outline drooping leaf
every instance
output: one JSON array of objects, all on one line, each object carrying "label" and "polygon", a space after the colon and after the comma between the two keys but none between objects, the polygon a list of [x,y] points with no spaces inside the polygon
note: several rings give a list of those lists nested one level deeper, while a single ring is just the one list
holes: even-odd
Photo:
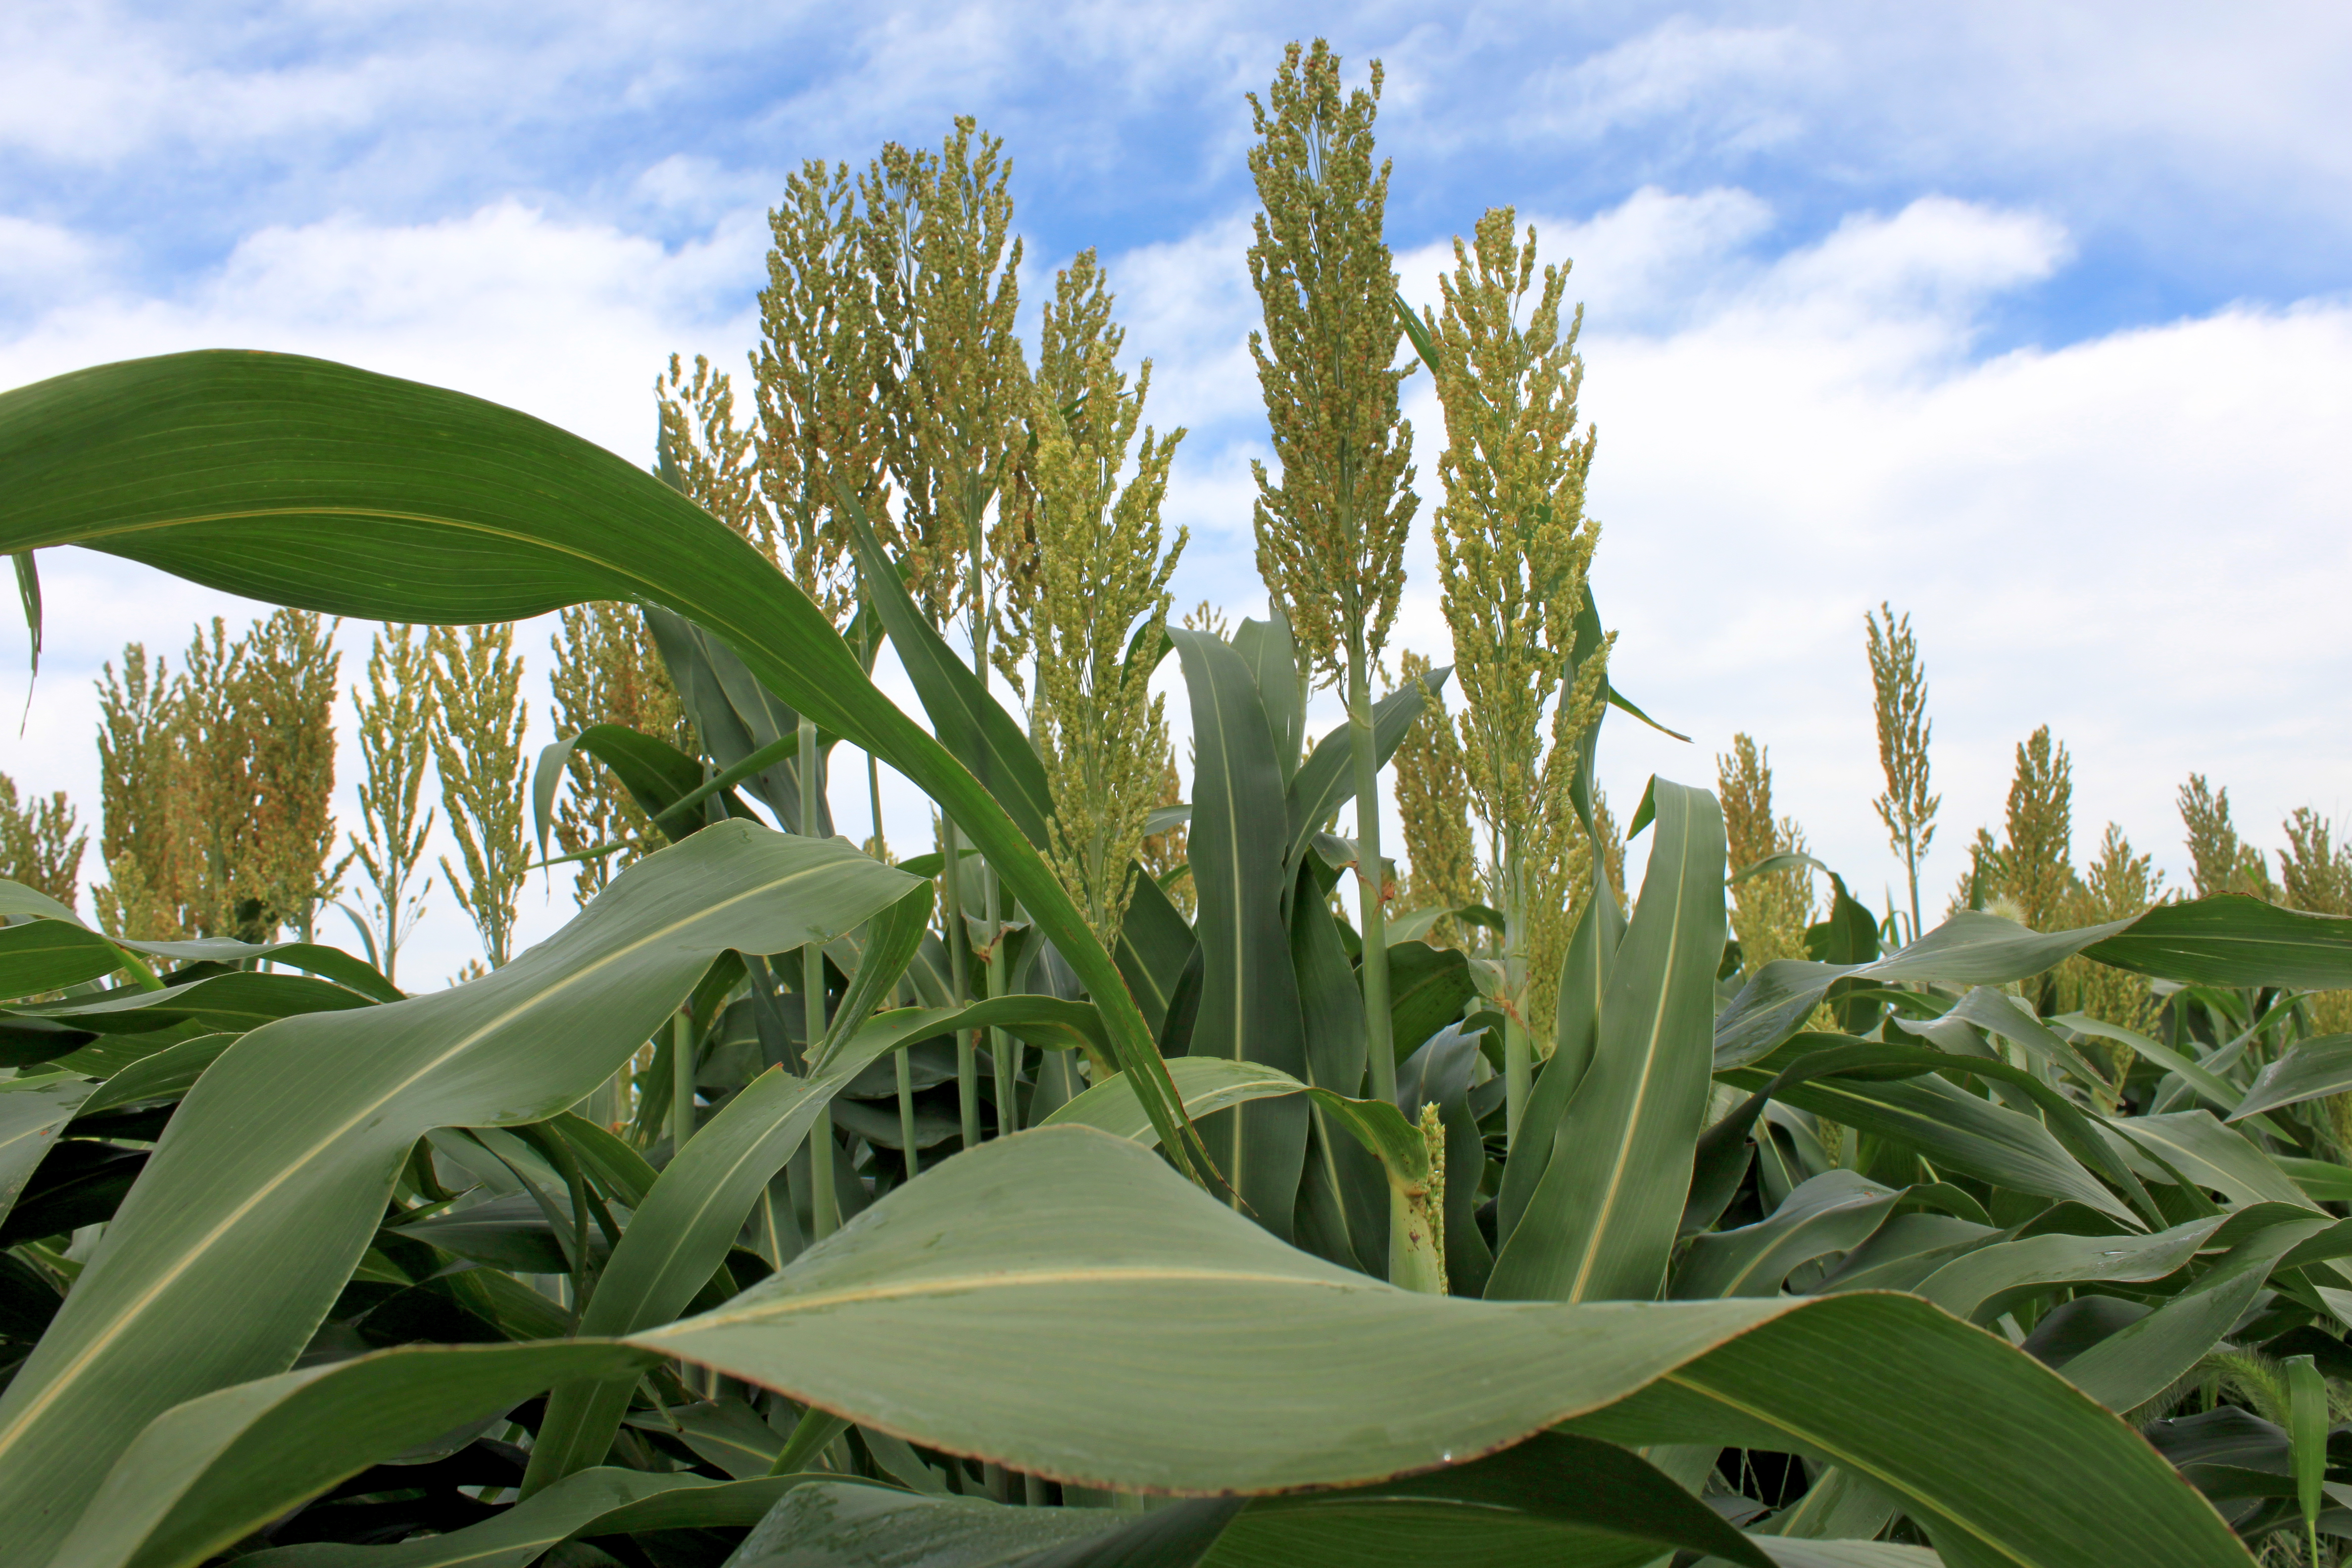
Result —
[{"label": "drooping leaf", "polygon": [[254,598],[362,618],[450,624],[520,619],[588,599],[652,601],[689,618],[728,645],[761,682],[814,721],[887,761],[954,818],[1070,964],[1106,1016],[1116,1060],[1137,1078],[1180,1167],[1192,1171],[1198,1141],[1180,1122],[1149,1031],[1111,961],[1020,826],[963,764],[884,697],[825,616],[755,549],[656,477],[541,421],[463,395],[296,355],[208,351],[105,365],[0,394],[0,485],[11,499],[0,524],[0,551],[78,542]]},{"label": "drooping leaf", "polygon": [[2352,1035],[2332,1035],[2303,1040],[2276,1060],[2265,1065],[2228,1120],[2234,1122],[2273,1109],[2352,1089]]},{"label": "drooping leaf", "polygon": [[0,1081],[0,1222],[5,1218],[61,1131],[99,1085],[76,1074],[53,1072]]},{"label": "drooping leaf", "polygon": [[[2146,1564],[2243,1563],[2227,1528],[2167,1464],[2109,1415],[2028,1356],[1915,1299],[1890,1294],[1676,1303],[1478,1302],[1401,1290],[1287,1248],[1129,1143],[1075,1128],[1047,1128],[986,1143],[896,1191],[779,1273],[714,1311],[632,1337],[633,1344],[696,1360],[923,1445],[1066,1482],[1203,1494],[1362,1483],[1465,1461],[1559,1424],[1629,1447],[1664,1442],[1769,1447],[1860,1466],[1929,1528],[1947,1561],[2074,1567],[2113,1550]],[[1104,1332],[1059,1337],[1052,1387],[992,1349],[1074,1321],[1107,1326]]]}]

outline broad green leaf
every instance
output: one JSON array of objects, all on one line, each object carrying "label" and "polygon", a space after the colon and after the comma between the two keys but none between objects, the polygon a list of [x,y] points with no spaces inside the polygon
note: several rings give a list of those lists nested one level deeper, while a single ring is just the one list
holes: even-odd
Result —
[{"label": "broad green leaf", "polygon": [[[2185,1053],[2131,1030],[2079,1014],[2063,1016],[2055,1021],[2078,1033],[2108,1039],[2126,1045],[2154,1066],[2180,1078],[2222,1113],[2239,1112],[2246,1092]],[[2259,1107],[2251,1116],[2262,1131],[2284,1137],[2283,1131],[2260,1114]],[[2230,1121],[2248,1120],[2248,1116],[2230,1114]]]},{"label": "broad green leaf", "polygon": [[1613,957],[1593,1058],[1559,1119],[1552,1154],[1517,1227],[1504,1243],[1486,1289],[1490,1300],[1649,1300],[1658,1293],[1682,1215],[1712,1068],[1706,1029],[1724,931],[1724,831],[1720,809],[1706,792],[1654,778],[1648,798],[1656,822],[1641,900]]},{"label": "broad green leaf", "polygon": [[1748,1226],[1696,1237],[1677,1269],[1670,1294],[1680,1299],[1777,1295],[1789,1273],[1806,1261],[1851,1249],[1867,1238],[1904,1194],[1839,1168],[1802,1183],[1765,1219]]},{"label": "broad green leaf", "polygon": [[58,1135],[99,1086],[74,1073],[52,1072],[40,1075],[0,1080],[0,1219],[4,1221]]},{"label": "broad green leaf", "polygon": [[2012,1191],[2075,1201],[2111,1215],[2137,1231],[2147,1223],[2075,1158],[2042,1121],[1969,1093],[1932,1072],[1896,1081],[1820,1079],[1789,1086],[1777,1093],[1783,1101],[1879,1137],[1891,1138],[1923,1153],[1935,1164]]},{"label": "broad green leaf", "polygon": [[1198,947],[1192,929],[1158,881],[1138,867],[1134,874],[1129,901],[1120,930],[1116,963],[1155,1038],[1159,1037],[1186,968],[1196,961]]},{"label": "broad green leaf", "polygon": [[1466,956],[1458,949],[1433,947],[1420,942],[1392,942],[1389,948],[1392,1026],[1391,1038],[1401,1060],[1461,1016],[1465,1006],[1477,993]]},{"label": "broad green leaf", "polygon": [[2273,1109],[2352,1089],[2352,1035],[2333,1035],[2303,1040],[2276,1060],[2265,1065],[2228,1120],[2234,1122]]},{"label": "broad green leaf", "polygon": [[62,989],[106,975],[124,967],[123,956],[111,941],[79,924],[56,920],[36,920],[0,928],[0,997],[16,998]]},{"label": "broad green leaf", "polygon": [[[1856,1464],[1931,1528],[1947,1560],[1970,1565],[1997,1559],[1955,1552],[1982,1541],[2027,1565],[2243,1563],[2228,1529],[2164,1461],[2113,1417],[2028,1356],[1915,1299],[1889,1294],[1658,1304],[1476,1301],[1403,1291],[1292,1250],[1181,1180],[1148,1151],[1077,1128],[1046,1128],[982,1145],[888,1195],[776,1275],[713,1311],[630,1338],[641,1347],[693,1359],[925,1446],[1066,1482],[1194,1493],[1276,1491],[1377,1481],[1491,1453],[1565,1419],[1606,1440],[1813,1450],[1816,1427],[1837,1433],[1817,1458]],[[1051,1334],[1056,1352],[1051,1379],[996,1349]],[[1062,1333],[1071,1322],[1107,1326],[1103,1332]]]},{"label": "broad green leaf", "polygon": [[1250,670],[1268,717],[1276,758],[1286,781],[1296,773],[1305,749],[1307,692],[1291,627],[1279,603],[1270,600],[1267,621],[1244,618],[1234,633],[1233,645]]},{"label": "broad green leaf", "polygon": [[2226,894],[2186,903],[2159,904],[2137,919],[2044,934],[1984,911],[1962,910],[1907,947],[1874,963],[1851,967],[1786,960],[1766,965],[1715,1022],[1718,1067],[1737,1067],[1755,1059],[1783,1039],[1841,978],[1998,985],[2040,973],[2078,952],[2102,963],[2168,979],[2223,986],[2285,985],[2298,989],[2352,988],[2352,919],[2278,909],[2244,895]]},{"label": "broad green leaf", "polygon": [[659,1474],[602,1467],[580,1472],[474,1526],[394,1544],[361,1546],[318,1542],[269,1549],[236,1560],[253,1568],[528,1568],[551,1548],[567,1539],[664,1529],[740,1527],[756,1523],[801,1477],[725,1482],[688,1472]]},{"label": "broad green leaf", "polygon": [[182,1104],[53,1326],[0,1399],[0,1558],[34,1558],[64,1532],[114,1457],[149,1418],[186,1398],[284,1369],[300,1351],[368,1244],[407,1151],[431,1128],[534,1122],[567,1108],[605,1079],[667,1017],[723,951],[778,952],[851,928],[905,894],[910,879],[834,841],[808,841],[730,822],[637,863],[557,936],[474,984],[397,1003],[287,1019],[253,1031],[215,1061]]},{"label": "broad green leaf", "polygon": [[1199,1143],[1180,1123],[1150,1036],[1112,963],[1024,831],[952,753],[885,699],[826,617],[753,547],[657,478],[587,442],[520,413],[456,393],[297,355],[206,350],[101,366],[0,394],[0,487],[10,499],[0,526],[0,552],[78,542],[253,598],[362,618],[450,624],[520,619],[583,600],[652,601],[688,617],[727,644],[760,680],[801,712],[893,765],[955,820],[1067,961],[1104,1014],[1118,1066],[1137,1074],[1178,1165],[1189,1171]]},{"label": "broad green leaf", "polygon": [[84,1484],[91,1503],[50,1562],[52,1568],[180,1568],[198,1563],[295,1506],[376,1462],[520,1402],[558,1376],[648,1368],[654,1358],[614,1343],[558,1342],[540,1345],[401,1348],[218,1389],[164,1412],[140,1432],[110,1469]]},{"label": "broad green leaf", "polygon": [[2196,1365],[2243,1315],[2278,1262],[2294,1245],[2327,1228],[2324,1216],[2271,1224],[2242,1241],[2203,1275],[2153,1312],[2101,1341],[2066,1362],[2063,1372],[2067,1380],[2113,1410],[2126,1411],[2151,1398]]},{"label": "broad green leaf", "polygon": [[1948,1261],[1915,1288],[1915,1292],[1964,1319],[1988,1322],[2022,1301],[2063,1285],[2116,1282],[2143,1283],[2160,1279],[2185,1267],[2223,1221],[2217,1215],[2146,1236],[2081,1236],[2050,1232],[1981,1247]]},{"label": "broad green leaf", "polygon": [[[761,684],[732,651],[695,624],[656,605],[643,612],[703,752],[720,766],[719,778],[707,781],[669,808],[674,814],[696,794],[742,782],[760,795],[781,826],[796,830],[800,818],[798,713]],[[832,837],[830,803],[819,795],[819,832]],[[819,731],[820,752],[836,738]]]},{"label": "broad green leaf", "polygon": [[[1169,634],[1179,654],[1191,699],[1193,742],[1192,820],[1187,847],[1199,904],[1194,928],[1203,958],[1202,993],[1188,1054],[1260,1063],[1303,1080],[1308,1074],[1298,991],[1282,913],[1290,873],[1283,858],[1285,810],[1283,774],[1276,761],[1265,709],[1248,668],[1230,646],[1210,633],[1176,629]],[[1289,1237],[1305,1152],[1307,1113],[1303,1103],[1276,1099],[1235,1107],[1202,1129],[1235,1205],[1286,1239]]]},{"label": "broad green leaf", "polygon": [[2113,1120],[2105,1124],[2116,1133],[2147,1151],[2200,1187],[2219,1191],[2233,1205],[2273,1202],[2315,1207],[2301,1187],[2240,1131],[2219,1121],[2209,1110],[2197,1110]]}]

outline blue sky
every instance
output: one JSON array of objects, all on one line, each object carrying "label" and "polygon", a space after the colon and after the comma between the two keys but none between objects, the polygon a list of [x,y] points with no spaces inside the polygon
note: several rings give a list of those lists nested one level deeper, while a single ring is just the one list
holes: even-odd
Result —
[{"label": "blue sky", "polygon": [[[1946,829],[1930,880],[1948,888],[1972,827],[1997,816],[2011,744],[2046,721],[2075,752],[2079,848],[2111,817],[2179,868],[2170,791],[2191,767],[2228,784],[2259,841],[2294,805],[2340,813],[2352,784],[2345,706],[2352,527],[2336,478],[2352,395],[2352,140],[2331,97],[2352,72],[2352,11],[2280,5],[53,5],[20,0],[0,16],[0,385],[132,354],[226,342],[319,353],[500,397],[642,459],[654,371],[672,350],[740,363],[764,242],[762,211],[801,157],[866,159],[884,139],[935,141],[959,110],[1008,138],[1032,298],[1079,245],[1102,248],[1138,353],[1157,360],[1154,417],[1191,426],[1170,509],[1194,534],[1179,590],[1241,607],[1250,597],[1246,463],[1263,438],[1245,354],[1248,110],[1287,38],[1328,29],[1353,66],[1386,60],[1381,144],[1396,163],[1389,224],[1409,295],[1430,298],[1448,238],[1499,202],[1535,220],[1588,304],[1586,410],[1600,423],[1602,606],[1622,631],[1617,680],[1699,742],[1686,748],[1612,729],[1603,779],[1629,795],[1650,769],[1703,781],[1735,729],[1771,744],[1786,809],[1860,886],[1885,881],[1858,622],[1882,596],[1916,612],[1935,684]],[[175,647],[221,600],[114,563],[48,561],[55,650],[6,772],[91,800],[89,676],[129,637]],[[1443,653],[1425,538],[1400,637]],[[1428,437],[1438,426],[1424,384],[1410,411]],[[24,700],[12,664],[0,704]]]}]

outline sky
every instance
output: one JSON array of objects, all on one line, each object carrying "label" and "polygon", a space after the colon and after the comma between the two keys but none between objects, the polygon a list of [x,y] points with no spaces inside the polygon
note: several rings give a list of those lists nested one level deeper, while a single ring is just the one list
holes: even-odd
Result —
[{"label": "sky", "polygon": [[[1998,826],[2016,743],[2046,723],[2073,755],[2078,857],[2112,819],[2179,883],[2187,873],[2173,793],[2192,770],[2226,787],[2247,836],[2274,849],[2295,806],[2341,818],[2352,791],[2352,508],[2341,479],[2352,417],[2352,148],[2339,99],[2352,70],[2352,11],[2330,5],[803,5],[364,3],[15,4],[0,9],[0,389],[119,358],[220,345],[315,353],[499,399],[647,462],[654,378],[673,352],[738,368],[754,340],[769,207],[803,159],[865,163],[885,141],[936,143],[960,112],[1007,140],[1029,311],[1078,247],[1099,248],[1136,357],[1154,360],[1150,420],[1185,426],[1166,514],[1189,531],[1177,596],[1255,609],[1249,461],[1267,451],[1247,336],[1250,110],[1288,40],[1328,31],[1353,79],[1385,62],[1379,144],[1394,163],[1387,227],[1407,297],[1432,303],[1453,244],[1491,205],[1513,205],[1585,305],[1583,412],[1600,432],[1588,509],[1603,525],[1594,579],[1620,688],[1691,743],[1612,718],[1601,739],[1601,782],[1628,810],[1650,773],[1706,784],[1738,731],[1770,748],[1778,808],[1874,903],[1902,879],[1869,803],[1880,787],[1862,621],[1882,601],[1911,615],[1927,666],[1941,826],[1923,881],[1940,910],[1979,823]],[[0,708],[25,726],[0,740],[0,773],[96,813],[93,679],[130,639],[176,650],[201,616],[248,620],[257,607],[105,556],[45,552],[48,647],[37,684],[0,639]],[[1424,496],[1394,647],[1448,655],[1428,530],[1442,422],[1425,376],[1406,383]],[[471,939],[444,893],[403,966],[411,986],[464,963]],[[525,897],[524,931],[544,935],[571,908],[562,882]],[[928,839],[919,797],[898,786],[886,806],[897,840]],[[347,680],[365,658],[367,626],[344,626]]]}]

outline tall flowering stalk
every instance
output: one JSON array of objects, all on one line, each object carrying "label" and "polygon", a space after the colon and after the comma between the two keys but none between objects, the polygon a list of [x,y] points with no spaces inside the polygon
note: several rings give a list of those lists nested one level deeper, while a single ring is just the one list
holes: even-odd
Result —
[{"label": "tall flowering stalk", "polygon": [[517,908],[529,865],[529,830],[523,803],[528,795],[523,751],[529,708],[520,692],[524,659],[514,648],[511,623],[430,629],[426,646],[434,709],[431,734],[446,821],[458,844],[464,876],[444,856],[439,863],[445,882],[481,937],[488,968],[501,967],[511,956]]},{"label": "tall flowering stalk", "polygon": [[[862,182],[861,242],[875,304],[879,356],[876,387],[883,457],[897,495],[894,542],[915,574],[915,588],[936,623],[962,620],[976,676],[987,685],[1008,548],[1003,531],[1014,525],[1030,407],[1029,379],[1015,327],[1022,243],[1012,236],[1011,165],[1000,139],[979,133],[971,118],[960,116],[938,153],[887,145]],[[960,1111],[965,1147],[980,1141],[976,1044],[963,1036],[958,1044]],[[950,933],[966,931],[959,833],[951,821],[942,824],[947,925]],[[1001,888],[992,874],[982,878],[988,994],[1001,990]],[[1012,1131],[1018,1042],[994,1036],[1001,1130]],[[971,992],[964,942],[950,940],[950,984],[958,1000]]]},{"label": "tall flowering stalk", "polygon": [[1535,284],[1536,234],[1518,244],[1511,208],[1487,211],[1466,248],[1457,238],[1455,271],[1441,280],[1443,309],[1426,319],[1439,353],[1438,389],[1448,437],[1439,465],[1445,489],[1436,531],[1444,612],[1451,627],[1464,709],[1459,726],[1471,792],[1495,839],[1494,879],[1504,919],[1507,1126],[1515,1136],[1531,1084],[1534,1026],[1541,1028],[1569,928],[1563,913],[1591,875],[1591,844],[1573,804],[1584,736],[1602,712],[1609,640],[1579,663],[1573,648],[1600,527],[1583,516],[1584,489],[1596,437],[1577,432],[1581,363],[1574,351],[1581,311],[1562,325],[1565,272],[1548,266],[1530,313],[1520,314]]},{"label": "tall flowering stalk", "polygon": [[1265,102],[1249,96],[1259,142],[1248,157],[1261,205],[1247,262],[1264,310],[1264,331],[1250,336],[1280,475],[1254,463],[1258,496],[1254,510],[1260,572],[1284,605],[1299,643],[1320,676],[1345,683],[1356,786],[1362,984],[1373,1092],[1394,1097],[1377,754],[1373,737],[1371,675],[1393,623],[1403,578],[1402,552],[1418,499],[1411,489],[1411,428],[1399,411],[1401,321],[1395,311],[1396,274],[1382,227],[1390,165],[1374,163],[1373,127],[1383,71],[1372,62],[1370,89],[1342,93],[1339,58],[1319,38],[1307,52],[1292,43]]},{"label": "tall flowering stalk", "polygon": [[[1150,363],[1143,364],[1131,389],[1111,358],[1115,339],[1097,329],[1083,361],[1067,366],[1064,386],[1041,378],[1034,405],[1037,587],[1024,621],[1035,655],[1033,722],[1054,806],[1047,859],[1106,948],[1116,946],[1148,817],[1160,798],[1169,745],[1163,700],[1150,694],[1150,662],[1127,658],[1130,645],[1157,646],[1171,604],[1167,585],[1187,539],[1181,528],[1170,544],[1160,521],[1171,461],[1184,431],[1137,433],[1150,385]],[[1047,341],[1069,337],[1073,316],[1103,297],[1090,252],[1061,277],[1056,305],[1046,311]],[[1136,470],[1123,486],[1118,480],[1132,447]]]},{"label": "tall flowering stalk", "polygon": [[[1807,851],[1804,832],[1792,818],[1774,816],[1769,749],[1759,747],[1749,735],[1738,733],[1731,752],[1718,755],[1718,792],[1725,817],[1729,866],[1735,876],[1777,855]],[[1751,974],[1775,960],[1806,957],[1805,933],[1811,919],[1813,878],[1810,868],[1800,865],[1742,878],[1735,884],[1731,921],[1747,972]]]},{"label": "tall flowering stalk", "polygon": [[1927,680],[1908,614],[1897,619],[1884,603],[1879,612],[1866,616],[1866,649],[1873,679],[1879,754],[1886,789],[1873,804],[1889,836],[1890,849],[1904,859],[1908,885],[1912,940],[1922,932],[1918,868],[1932,844],[1940,797],[1930,792],[1929,743],[1933,726],[1927,714]]},{"label": "tall flowering stalk", "polygon": [[373,891],[377,949],[385,977],[396,980],[397,952],[424,910],[431,873],[418,879],[436,812],[428,805],[419,812],[421,794],[430,760],[434,702],[425,635],[415,626],[397,624],[385,626],[373,638],[365,668],[365,687],[354,690],[362,773],[357,791],[364,834],[350,835],[350,853],[356,858]]}]

